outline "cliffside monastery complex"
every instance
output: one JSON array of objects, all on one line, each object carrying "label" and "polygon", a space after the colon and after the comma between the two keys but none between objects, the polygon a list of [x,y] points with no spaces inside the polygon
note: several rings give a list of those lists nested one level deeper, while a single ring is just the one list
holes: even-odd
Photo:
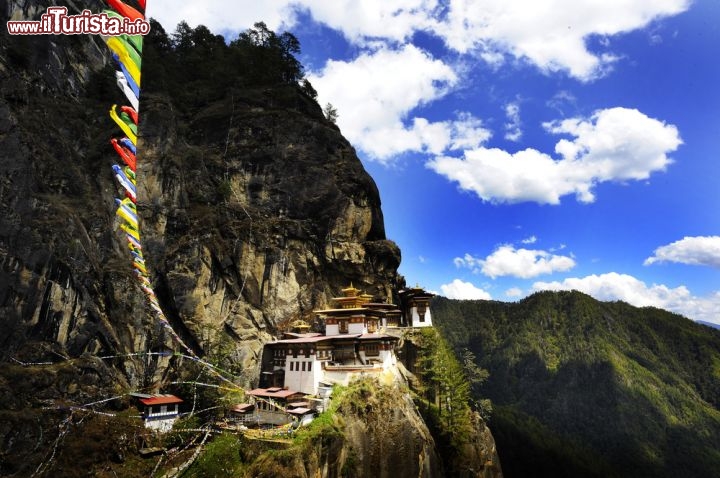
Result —
[{"label": "cliffside monastery complex", "polygon": [[[332,299],[336,308],[315,311],[325,325],[325,333],[286,332],[284,338],[266,345],[263,359],[260,385],[267,387],[281,387],[316,396],[320,384],[330,385],[337,383],[346,384],[354,374],[380,372],[396,365],[395,346],[399,338],[386,332],[390,329],[400,327],[426,327],[432,325],[429,302],[433,295],[418,287],[399,291],[401,306],[386,303],[372,302],[372,296],[365,294],[351,285],[342,290],[343,295]],[[310,327],[301,323],[300,329]]]},{"label": "cliffside monastery complex", "polygon": [[[384,372],[396,372],[396,347],[399,337],[399,328],[432,326],[429,302],[433,295],[418,286],[399,291],[400,306],[388,303],[373,302],[373,298],[351,285],[342,290],[342,296],[333,298],[334,308],[314,311],[324,326],[324,333],[309,332],[310,326],[302,321],[295,321],[292,332],[285,332],[282,338],[264,346],[259,387],[246,393],[251,402],[235,405],[228,413],[230,420],[238,424],[258,424],[263,423],[279,425],[296,421],[300,423],[310,420],[329,396],[334,384],[347,385],[353,377]],[[180,398],[170,395],[136,395],[145,409],[143,414],[146,426],[161,431],[169,431],[179,415]]]}]

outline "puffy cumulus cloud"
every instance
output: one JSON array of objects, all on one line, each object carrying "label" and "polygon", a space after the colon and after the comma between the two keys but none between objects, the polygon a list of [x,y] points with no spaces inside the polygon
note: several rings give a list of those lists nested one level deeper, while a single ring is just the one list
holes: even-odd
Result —
[{"label": "puffy cumulus cloud", "polygon": [[659,262],[671,262],[695,265],[702,265],[720,268],[720,236],[700,236],[698,237],[686,237],[670,244],[659,247],[654,251],[654,255],[645,260],[644,264],[649,265]]},{"label": "puffy cumulus cloud", "polygon": [[516,249],[508,244],[500,247],[484,260],[481,269],[482,273],[492,278],[503,276],[510,276],[527,279],[544,274],[549,274],[559,271],[567,271],[575,267],[576,263],[571,257],[552,254],[542,250]]},{"label": "puffy cumulus cloud", "polygon": [[331,102],[339,112],[338,124],[347,138],[356,146],[375,159],[382,161],[404,152],[423,152],[431,154],[441,154],[446,151],[477,147],[490,137],[489,131],[483,127],[481,121],[468,113],[457,113],[454,119],[437,122],[432,122],[420,117],[409,118],[412,110],[442,97],[459,81],[452,68],[411,44],[398,49],[393,49],[383,46],[372,52],[366,52],[351,61],[329,61],[321,71],[307,75],[320,94],[321,103]]},{"label": "puffy cumulus cloud", "polygon": [[588,169],[587,174],[600,181],[617,180],[636,180],[647,179],[651,172],[664,170],[671,161],[666,154],[676,150],[682,142],[676,127],[649,117],[635,109],[617,107],[598,111],[589,119],[574,118],[545,123],[544,127],[551,133],[572,135],[574,140],[562,139],[556,145],[555,150],[568,164],[579,160]]},{"label": "puffy cumulus cloud", "polygon": [[533,235],[521,241],[524,244],[533,244],[537,242],[537,237]]},{"label": "puffy cumulus cloud", "polygon": [[441,294],[450,299],[467,300],[474,300],[478,299],[485,300],[490,300],[492,299],[490,294],[482,289],[478,288],[471,283],[463,281],[459,279],[455,279],[449,284],[441,285]]},{"label": "puffy cumulus cloud", "polygon": [[599,275],[592,275],[581,278],[569,278],[559,282],[535,282],[532,287],[534,291],[545,290],[578,290],[599,299],[608,301],[621,300],[638,307],[652,306],[668,310],[685,316],[692,319],[718,323],[720,315],[720,291],[704,298],[693,296],[685,285],[673,288],[660,284],[648,285],[634,276],[612,272]]},{"label": "puffy cumulus cloud", "polygon": [[639,2],[632,0],[608,0],[601,2],[593,0],[557,0],[549,2],[515,2],[504,0],[450,0],[446,19],[438,25],[440,33],[450,47],[461,52],[479,50],[482,54],[496,58],[498,54],[506,54],[527,60],[545,71],[552,72],[562,70],[581,80],[591,80],[604,73],[617,58],[611,53],[597,54],[588,50],[586,40],[591,36],[610,36],[643,28],[656,19],[680,13],[689,8],[690,0],[659,0],[651,2]]},{"label": "puffy cumulus cloud", "polygon": [[575,118],[545,123],[544,127],[551,133],[570,135],[572,140],[563,138],[556,144],[555,151],[561,157],[557,159],[534,149],[528,149],[512,154],[500,149],[482,147],[465,151],[462,158],[439,156],[427,163],[428,167],[451,180],[458,182],[461,189],[472,191],[485,201],[510,203],[532,201],[544,204],[559,204],[562,196],[574,194],[580,202],[589,203],[595,200],[592,189],[598,182],[638,180],[647,179],[651,173],[664,170],[672,162],[668,155],[682,143],[677,127],[649,117],[637,110],[617,107],[595,112],[589,119]]},{"label": "puffy cumulus cloud", "polygon": [[503,276],[511,276],[526,279],[545,274],[567,271],[573,268],[576,264],[573,258],[566,256],[555,255],[542,250],[534,250],[521,248],[517,249],[510,245],[502,245],[484,259],[480,259],[468,254],[461,258],[455,258],[454,262],[457,267],[463,267],[471,269],[475,273],[481,273],[494,279]]}]

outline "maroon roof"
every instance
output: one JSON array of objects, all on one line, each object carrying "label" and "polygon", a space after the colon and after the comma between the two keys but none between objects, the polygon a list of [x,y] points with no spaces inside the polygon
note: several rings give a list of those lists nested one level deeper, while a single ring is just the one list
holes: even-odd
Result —
[{"label": "maroon roof", "polygon": [[308,333],[285,332],[284,334],[285,336],[289,336],[295,338],[309,338],[313,337],[322,336],[322,334],[314,332]]},{"label": "maroon roof", "polygon": [[309,407],[310,403],[306,401],[302,401],[300,402],[296,402],[290,403],[289,402],[288,407],[295,407],[293,408],[302,407]]},{"label": "maroon roof", "polygon": [[365,333],[367,334],[363,334],[358,338],[361,340],[384,340],[388,339],[395,340],[399,340],[399,338],[391,335],[383,334]]},{"label": "maroon roof", "polygon": [[168,395],[155,395],[149,398],[141,399],[140,398],[140,402],[147,406],[160,405],[173,404],[182,403],[183,400],[173,395],[166,394]]},{"label": "maroon roof", "polygon": [[[304,395],[297,391],[282,389],[270,388],[272,389],[263,389],[259,388],[246,392],[250,395],[258,397],[282,398],[286,398],[293,395],[299,394]],[[276,391],[269,391],[271,390],[278,390]]]},{"label": "maroon roof", "polygon": [[242,403],[236,405],[232,407],[231,411],[239,413],[244,413],[253,409],[254,409],[254,404]]},{"label": "maroon roof", "polygon": [[336,335],[330,336],[322,336],[311,337],[292,339],[279,340],[273,343],[293,344],[314,343],[329,340],[335,339],[339,337],[346,338],[358,338],[361,334],[343,334],[340,336]]},{"label": "maroon roof", "polygon": [[350,308],[342,308],[326,309],[313,311],[317,314],[340,313],[342,312],[347,313],[356,313],[366,311],[369,309],[363,306],[362,307]]}]

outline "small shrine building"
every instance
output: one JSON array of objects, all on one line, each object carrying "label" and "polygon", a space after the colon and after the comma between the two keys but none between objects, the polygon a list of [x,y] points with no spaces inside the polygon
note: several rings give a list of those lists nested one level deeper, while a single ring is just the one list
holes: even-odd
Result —
[{"label": "small shrine building", "polygon": [[432,327],[432,321],[430,307],[430,301],[434,295],[417,285],[414,287],[400,290],[398,294],[400,299],[402,315],[401,324],[407,327]]},{"label": "small shrine building", "polygon": [[138,394],[132,394],[137,397],[144,408],[143,413],[143,419],[146,427],[164,433],[169,432],[175,422],[179,417],[179,405],[184,401],[175,395],[167,394],[156,394],[152,395]]}]

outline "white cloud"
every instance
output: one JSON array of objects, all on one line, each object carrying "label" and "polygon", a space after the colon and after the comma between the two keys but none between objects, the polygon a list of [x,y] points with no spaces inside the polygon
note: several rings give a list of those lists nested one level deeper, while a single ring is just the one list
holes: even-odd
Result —
[{"label": "white cloud", "polygon": [[521,129],[520,108],[518,103],[510,103],[505,106],[505,110],[507,121],[504,126],[505,128],[505,140],[516,142],[521,139],[523,133]]},{"label": "white cloud", "polygon": [[605,37],[642,28],[658,18],[677,14],[688,8],[690,0],[658,0],[651,2],[639,2],[632,0],[608,0],[601,2],[593,0],[557,0],[552,2],[492,0],[450,0],[447,20],[439,25],[442,35],[449,46],[461,52],[478,49],[485,54],[502,53],[526,59],[544,71],[553,72],[562,70],[579,79],[590,80],[603,74],[617,58],[611,53],[594,53],[587,50],[586,39],[592,35]]},{"label": "white cloud", "polygon": [[511,298],[517,298],[522,296],[523,292],[520,288],[514,287],[505,291],[505,296]]},{"label": "white cloud", "polygon": [[701,236],[697,237],[687,237],[656,249],[653,256],[645,260],[644,265],[650,265],[656,263],[667,262],[671,262],[694,265],[702,265],[720,268],[720,236]]},{"label": "white cloud", "polygon": [[[290,6],[292,2],[285,0],[268,0],[260,2],[245,0],[206,0],[202,2],[180,2],[173,0],[152,0],[147,3],[146,15],[160,22],[168,32],[172,32],[180,21],[185,21],[191,26],[204,25],[217,34],[222,30],[241,31],[253,26],[255,22],[264,21],[269,28],[275,30],[285,24],[294,24],[294,14]],[[230,12],[242,12],[242,14],[234,14]]]},{"label": "white cloud", "polygon": [[456,257],[453,261],[457,268],[464,267],[469,269],[473,271],[473,273],[479,273],[482,265],[482,259],[476,258],[471,255],[466,253],[464,257]]},{"label": "white cloud", "polygon": [[545,127],[550,133],[571,135],[574,140],[562,139],[556,144],[555,151],[562,158],[554,159],[549,155],[533,149],[528,149],[512,154],[499,149],[479,148],[465,151],[463,158],[440,156],[428,162],[428,167],[451,180],[458,182],[461,189],[474,192],[484,201],[509,203],[532,201],[544,204],[559,204],[562,196],[574,194],[580,202],[589,203],[595,200],[592,190],[598,182],[648,179],[651,173],[664,170],[671,162],[668,153],[675,151],[682,142],[676,127],[649,117],[634,109],[618,107],[598,111],[589,119],[575,118],[545,123]]},{"label": "white cloud", "polygon": [[508,244],[500,247],[485,259],[482,263],[482,273],[492,278],[503,276],[510,276],[527,279],[544,274],[549,274],[559,271],[567,271],[575,267],[576,263],[571,257],[566,256],[554,255],[542,250],[516,249]]},{"label": "white cloud", "polygon": [[482,289],[478,288],[471,283],[463,281],[459,279],[455,279],[452,283],[443,285],[440,286],[443,295],[448,298],[462,300],[474,300],[478,299],[485,300],[491,300],[491,295]]},{"label": "white cloud", "polygon": [[339,111],[338,123],[344,134],[351,142],[374,158],[382,161],[404,152],[425,152],[431,154],[441,154],[445,151],[477,147],[490,137],[489,131],[484,128],[480,120],[465,112],[458,112],[455,119],[437,122],[431,122],[421,117],[411,117],[410,113],[416,108],[443,97],[458,81],[458,77],[450,66],[412,45],[406,45],[398,50],[382,47],[372,52],[365,52],[352,61],[329,61],[321,71],[307,75],[320,94],[321,104],[330,101]]},{"label": "white cloud", "polygon": [[703,320],[715,323],[720,323],[720,292],[715,293],[708,297],[704,298],[693,296],[685,285],[673,288],[660,284],[648,285],[633,276],[613,272],[599,275],[592,275],[581,278],[568,278],[561,282],[537,282],[533,284],[533,290],[577,290],[588,294],[599,300],[609,301],[620,300],[638,307],[652,306],[678,313],[695,320]]},{"label": "white cloud", "polygon": [[533,244],[537,242],[537,237],[533,235],[521,241],[523,245],[524,244]]},{"label": "white cloud", "polygon": [[476,258],[469,254],[465,254],[463,258],[455,258],[454,262],[457,267],[465,267],[470,269],[475,273],[481,273],[494,279],[503,276],[511,276],[526,279],[545,274],[549,274],[559,271],[566,271],[572,269],[576,264],[572,257],[555,255],[542,250],[516,249],[510,245],[502,245],[484,259]]},{"label": "white cloud", "polygon": [[342,32],[347,39],[356,44],[364,44],[368,38],[381,38],[402,41],[410,37],[415,31],[431,29],[436,22],[432,18],[433,12],[438,4],[437,0],[365,0],[361,1],[353,0],[305,0],[293,3],[307,9],[312,15],[314,19]]},{"label": "white cloud", "polygon": [[335,0],[330,2],[325,0],[265,0],[261,2],[244,0],[206,0],[202,2],[179,2],[171,0],[154,0],[148,3],[147,14],[161,22],[166,29],[172,30],[182,19],[192,26],[202,24],[214,31],[224,30],[239,31],[251,27],[256,21],[264,21],[270,29],[290,28],[297,22],[297,13],[301,10],[311,14],[316,21],[321,22],[340,32],[351,42],[355,44],[366,45],[374,39],[387,39],[400,42],[408,38],[416,31],[430,29],[437,22],[431,18],[437,4],[437,0],[394,0],[390,2],[383,0]]}]

